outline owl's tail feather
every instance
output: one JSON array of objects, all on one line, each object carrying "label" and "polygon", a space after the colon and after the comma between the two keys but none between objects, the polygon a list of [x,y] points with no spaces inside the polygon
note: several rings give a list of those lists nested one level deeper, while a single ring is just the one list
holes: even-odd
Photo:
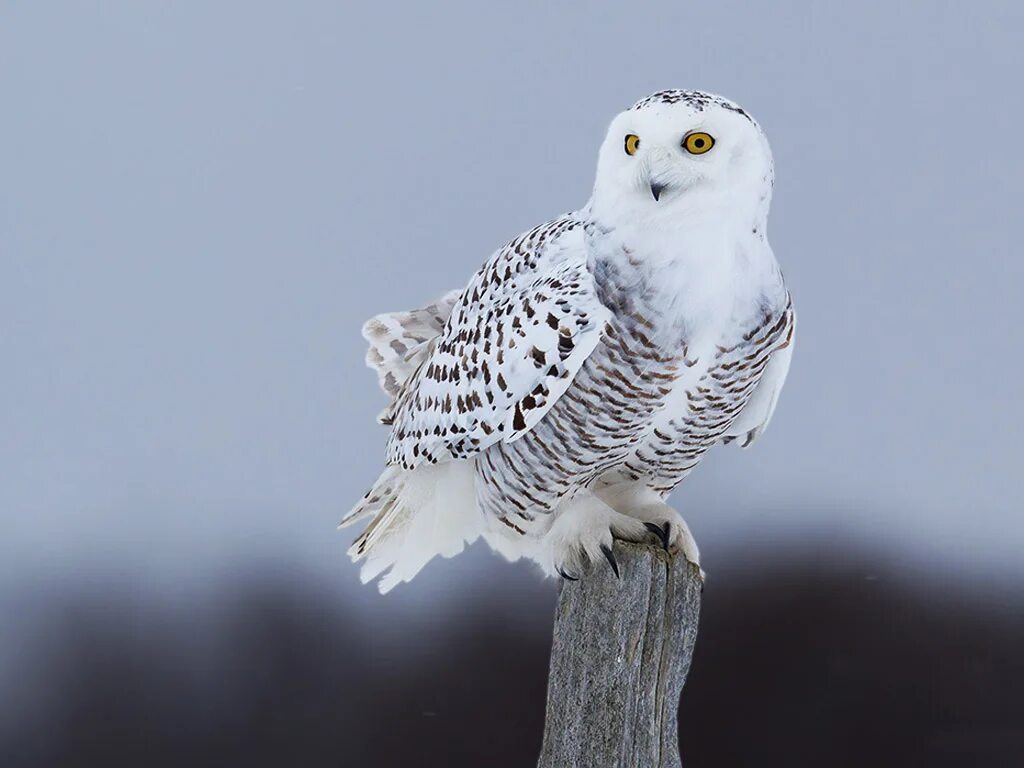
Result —
[{"label": "owl's tail feather", "polygon": [[380,592],[385,593],[399,583],[410,580],[436,555],[450,557],[461,552],[466,544],[475,540],[483,531],[483,519],[475,504],[474,471],[471,462],[451,461],[438,465],[424,465],[411,470],[391,466],[384,470],[371,490],[342,520],[340,528],[370,517],[370,522],[347,552],[353,562],[365,560],[359,577],[365,583],[384,573],[378,585]]},{"label": "owl's tail feather", "polygon": [[381,423],[390,423],[396,406],[405,390],[406,384],[429,355],[436,339],[442,331],[460,294],[460,291],[452,291],[426,307],[410,311],[383,313],[372,318],[365,323],[362,330],[363,336],[368,343],[366,364],[377,373],[380,386],[389,397],[389,405],[377,416]]}]

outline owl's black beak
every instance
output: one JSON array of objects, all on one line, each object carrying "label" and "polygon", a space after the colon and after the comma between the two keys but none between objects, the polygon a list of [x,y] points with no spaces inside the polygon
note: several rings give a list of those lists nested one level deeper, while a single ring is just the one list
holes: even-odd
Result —
[{"label": "owl's black beak", "polygon": [[666,184],[651,180],[650,185],[650,189],[653,197],[657,202],[661,195],[667,186]]}]

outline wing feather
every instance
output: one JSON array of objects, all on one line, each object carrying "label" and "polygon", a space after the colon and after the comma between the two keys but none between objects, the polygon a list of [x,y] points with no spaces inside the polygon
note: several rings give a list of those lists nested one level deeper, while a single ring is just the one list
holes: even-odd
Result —
[{"label": "wing feather", "polygon": [[426,307],[409,311],[384,313],[374,316],[363,325],[362,334],[369,345],[366,357],[367,366],[376,371],[381,389],[389,396],[389,404],[377,417],[383,423],[391,423],[395,405],[409,381],[428,355],[432,345],[443,329],[461,292],[452,291]]},{"label": "wing feather", "polygon": [[579,220],[570,215],[533,229],[494,254],[475,276],[455,304],[445,326],[393,409],[393,429],[388,447],[388,462],[410,468],[419,464],[473,456],[501,440],[512,442],[533,429],[567,388],[602,337],[609,313],[599,300],[589,269]]},{"label": "wing feather", "polygon": [[727,444],[737,440],[742,448],[749,448],[765,431],[773,415],[789,370],[795,339],[796,317],[791,298],[787,304],[788,326],[785,332],[785,342],[773,351],[766,367],[750,399],[723,436],[722,441]]}]

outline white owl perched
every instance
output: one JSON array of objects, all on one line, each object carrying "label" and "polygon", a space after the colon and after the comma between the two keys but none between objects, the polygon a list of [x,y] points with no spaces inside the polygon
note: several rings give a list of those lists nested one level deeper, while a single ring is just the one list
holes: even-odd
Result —
[{"label": "white owl perched", "polygon": [[509,559],[527,556],[549,573],[576,579],[586,563],[603,557],[617,570],[611,548],[613,537],[639,541],[655,537],[697,564],[698,550],[683,519],[664,500],[715,443],[737,440],[748,446],[769,422],[789,368],[795,325],[793,305],[765,233],[774,177],[772,159],[765,133],[743,109],[721,97],[697,91],[668,90],[651,95],[615,117],[600,150],[593,193],[586,206],[526,232],[493,254],[465,287],[420,310],[377,315],[364,326],[369,362],[391,400],[380,419],[392,427],[384,472],[341,524],[370,521],[349,552],[354,561],[364,559],[363,582],[382,574],[381,592],[410,579],[435,555],[451,556],[480,536]]}]

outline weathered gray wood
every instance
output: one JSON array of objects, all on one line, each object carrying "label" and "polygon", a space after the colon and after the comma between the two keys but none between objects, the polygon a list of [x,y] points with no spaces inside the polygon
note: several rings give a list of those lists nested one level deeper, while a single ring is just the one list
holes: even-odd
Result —
[{"label": "weathered gray wood", "polygon": [[580,581],[562,583],[556,614],[549,676],[545,730],[539,768],[680,768],[677,726],[678,704],[696,640],[702,587],[698,570],[681,555],[671,556],[659,548],[617,542],[614,548],[621,579],[603,562],[593,564]]}]

